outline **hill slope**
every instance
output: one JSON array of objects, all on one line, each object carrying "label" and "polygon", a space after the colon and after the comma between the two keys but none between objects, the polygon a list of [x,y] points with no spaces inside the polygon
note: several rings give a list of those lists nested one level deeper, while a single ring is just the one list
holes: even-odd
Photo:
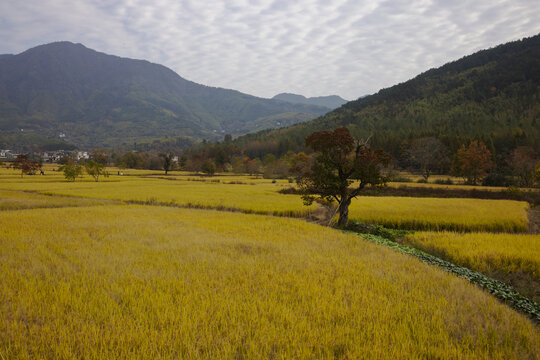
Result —
[{"label": "hill slope", "polygon": [[305,137],[314,131],[342,126],[348,126],[357,138],[372,135],[371,143],[398,155],[403,140],[425,136],[435,136],[442,139],[453,149],[468,139],[477,138],[493,143],[498,152],[505,152],[518,145],[530,145],[540,151],[540,35],[487,49],[419,75],[411,80],[380,91],[376,94],[353,101],[315,120],[283,129],[259,132],[240,138],[238,142],[248,149],[252,143],[257,143],[257,148],[281,153],[291,150],[297,151],[302,148]]},{"label": "hill slope", "polygon": [[300,95],[288,93],[280,93],[282,94],[275,95],[272,99],[280,100],[292,103],[299,104],[307,104],[327,107],[330,109],[334,109],[339,107],[348,101],[336,95],[335,95],[305,98],[307,97]]},{"label": "hill slope", "polygon": [[222,138],[223,133],[242,134],[259,128],[261,122],[274,127],[279,125],[263,121],[268,117],[291,114],[293,120],[311,119],[324,113],[329,109],[317,106],[296,104],[255,97],[232,90],[204,86],[184,79],[168,68],[145,61],[122,58],[97,52],[81,45],[67,42],[58,42],[36,47],[17,55],[4,55],[0,57],[0,129],[4,134],[21,130],[41,135],[56,136],[61,132],[66,134],[66,138],[80,146],[113,145],[124,141],[173,135],[212,139]]}]

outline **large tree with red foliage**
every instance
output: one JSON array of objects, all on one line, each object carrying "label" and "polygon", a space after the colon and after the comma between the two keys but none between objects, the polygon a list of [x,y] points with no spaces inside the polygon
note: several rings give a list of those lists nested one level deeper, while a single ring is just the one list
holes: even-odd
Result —
[{"label": "large tree with red foliage", "polygon": [[366,142],[356,141],[345,126],[331,131],[321,131],[311,134],[306,140],[306,145],[315,151],[313,163],[309,171],[304,171],[298,174],[297,181],[303,193],[304,202],[309,205],[318,197],[330,201],[337,200],[339,213],[338,226],[344,226],[348,224],[349,206],[351,202],[367,185],[376,186],[384,184],[387,180],[381,172],[381,168],[389,163],[390,155],[381,150],[372,150]]},{"label": "large tree with red foliage", "polygon": [[41,169],[41,165],[39,162],[35,161],[29,159],[27,155],[21,154],[20,153],[11,165],[12,168],[21,170],[21,179],[23,176],[23,174],[31,174],[35,172],[40,169]]},{"label": "large tree with red foliage", "polygon": [[483,142],[479,141],[472,141],[467,148],[463,144],[456,154],[457,159],[455,171],[457,175],[464,177],[469,184],[476,185],[480,179],[487,175],[487,171],[492,168],[493,163],[492,160],[492,155]]}]

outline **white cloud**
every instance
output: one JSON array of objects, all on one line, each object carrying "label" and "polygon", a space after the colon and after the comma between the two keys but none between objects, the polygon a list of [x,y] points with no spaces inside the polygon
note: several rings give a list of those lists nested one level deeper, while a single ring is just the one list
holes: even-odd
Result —
[{"label": "white cloud", "polygon": [[336,94],[351,99],[409,79],[419,73],[484,48],[540,33],[540,9],[535,1],[519,0],[448,1],[440,0],[390,1],[328,0],[241,0],[219,1],[132,0],[108,1],[27,0],[22,2],[10,1],[0,3],[0,53],[17,53],[40,44],[62,40],[80,42],[93,49],[111,54],[148,60],[170,67],[183,77],[202,84],[230,88],[259,96],[270,97],[279,92],[294,92],[309,96]]}]

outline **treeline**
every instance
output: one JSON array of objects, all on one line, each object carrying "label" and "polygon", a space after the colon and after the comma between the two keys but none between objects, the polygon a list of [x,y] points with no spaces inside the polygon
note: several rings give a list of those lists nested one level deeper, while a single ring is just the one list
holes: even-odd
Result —
[{"label": "treeline", "polygon": [[[403,170],[423,176],[421,182],[434,182],[430,178],[434,174],[452,175],[462,177],[465,183],[474,185],[535,187],[540,186],[540,164],[538,152],[528,146],[517,146],[506,154],[497,154],[492,141],[475,140],[459,143],[449,143],[435,137],[419,137],[421,138],[403,139],[393,151],[397,156],[392,157],[390,165],[385,171],[390,181],[408,181],[399,174]],[[269,178],[291,178],[295,175],[289,170],[301,163],[308,167],[312,160],[312,154],[303,146],[298,153],[290,150],[279,157],[261,148],[243,149],[233,141],[231,135],[226,135],[223,141],[214,143],[204,142],[194,147],[182,150],[152,151],[117,151],[94,149],[88,158],[78,159],[77,152],[69,153],[59,160],[59,164],[82,171],[82,166],[97,164],[115,166],[119,168],[146,169],[160,171],[181,170],[212,175],[217,172],[259,175]],[[41,168],[28,165],[41,164],[39,157],[22,155],[20,159],[29,159],[20,166],[16,161],[10,166],[21,169],[21,173],[32,173]],[[389,149],[380,146],[375,136],[368,141],[370,147],[392,153]],[[441,180],[436,181],[451,185],[451,180]]]},{"label": "treeline", "polygon": [[224,141],[215,143],[205,142],[186,150],[167,151],[159,153],[155,151],[141,152],[130,151],[120,154],[112,151],[108,164],[123,168],[145,169],[156,170],[164,170],[167,166],[167,159],[173,160],[169,170],[181,170],[212,175],[217,172],[226,172],[242,174],[259,175],[269,178],[285,178],[289,176],[290,158],[294,153],[290,152],[278,158],[272,154],[267,154],[261,157],[249,157],[233,142],[231,135],[226,135]]},{"label": "treeline", "polygon": [[[390,167],[386,171],[391,181],[403,181],[399,174],[403,170],[423,176],[423,182],[430,182],[430,177],[435,174],[452,175],[462,177],[467,184],[494,186],[510,186],[533,187],[540,185],[540,169],[539,154],[531,147],[519,145],[506,154],[497,154],[492,141],[474,140],[461,143],[448,143],[434,137],[421,137],[410,139],[402,139],[394,151],[398,156],[393,156]],[[127,152],[120,155],[113,153],[109,163],[122,168],[133,168],[159,170],[181,170],[205,173],[211,175],[217,172],[244,173],[263,176],[267,178],[285,178],[293,176],[288,170],[300,160],[309,165],[309,158],[313,155],[303,146],[297,152],[290,150],[280,156],[260,148],[255,151],[251,148],[243,149],[233,141],[230,135],[226,135],[223,141],[212,143],[206,142],[186,150],[162,153],[150,152]],[[388,148],[378,146],[377,139],[372,137],[369,142],[371,148],[381,148],[389,153]],[[167,159],[173,163],[170,167],[166,164]]]}]

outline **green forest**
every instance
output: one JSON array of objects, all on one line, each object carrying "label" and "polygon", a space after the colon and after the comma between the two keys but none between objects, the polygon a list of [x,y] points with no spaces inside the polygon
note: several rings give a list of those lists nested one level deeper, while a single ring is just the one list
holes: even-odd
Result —
[{"label": "green forest", "polygon": [[414,139],[434,137],[442,141],[452,156],[463,145],[475,140],[485,143],[499,163],[518,146],[527,146],[540,151],[540,127],[538,123],[540,115],[540,35],[484,50],[437,68],[429,70],[408,81],[380,91],[376,94],[353,101],[313,121],[281,129],[263,131],[238,138],[235,143],[250,157],[261,157],[268,153],[280,156],[290,151],[303,151],[305,138],[315,131],[346,126],[356,138],[369,139],[372,146],[382,148],[399,160],[403,160],[403,151]]}]

